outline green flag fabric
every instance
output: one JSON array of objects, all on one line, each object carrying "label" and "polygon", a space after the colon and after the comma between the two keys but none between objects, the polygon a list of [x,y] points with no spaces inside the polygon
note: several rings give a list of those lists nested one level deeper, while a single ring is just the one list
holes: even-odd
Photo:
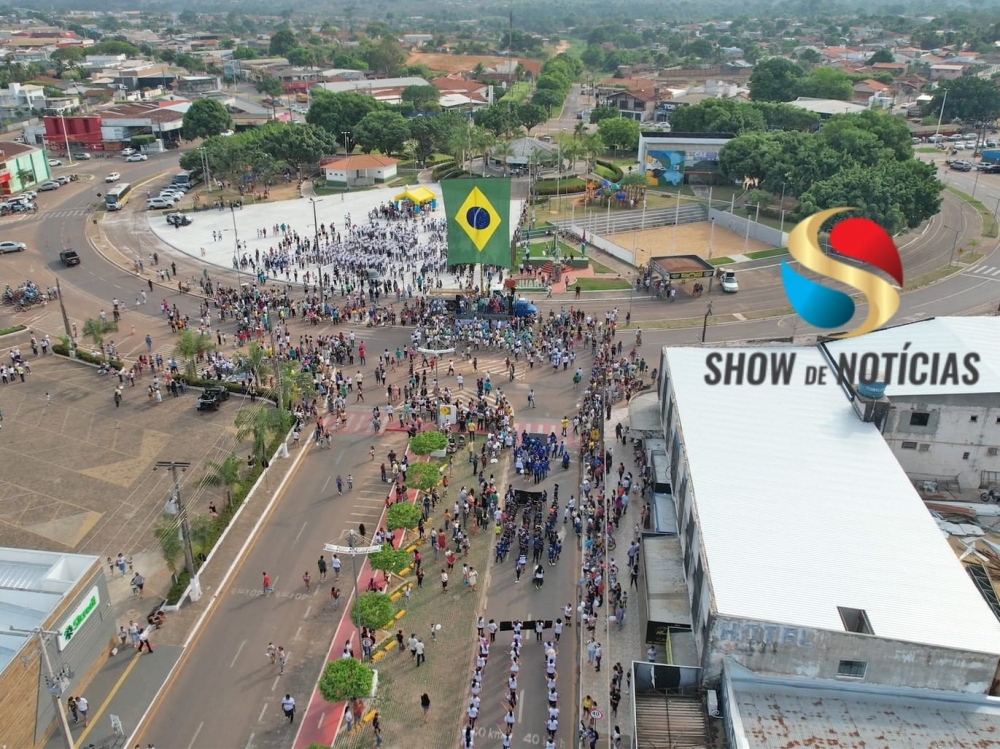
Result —
[{"label": "green flag fabric", "polygon": [[445,179],[441,183],[447,222],[448,260],[449,265],[482,263],[507,268],[511,268],[510,201],[510,180],[499,178],[481,179]]}]

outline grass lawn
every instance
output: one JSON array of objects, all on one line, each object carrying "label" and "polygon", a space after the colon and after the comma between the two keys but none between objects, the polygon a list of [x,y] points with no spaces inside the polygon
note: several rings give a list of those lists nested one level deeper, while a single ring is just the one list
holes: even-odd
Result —
[{"label": "grass lawn", "polygon": [[746,256],[754,260],[778,256],[788,254],[788,248],[773,248],[775,249],[764,250],[746,253],[748,254]]},{"label": "grass lawn", "polygon": [[996,238],[1000,237],[1000,225],[998,225],[997,217],[982,202],[975,199],[971,196],[950,186],[945,188],[975,208],[980,215],[983,221],[983,228],[982,235],[989,238]]},{"label": "grass lawn", "polygon": [[595,274],[611,274],[618,275],[616,272],[604,265],[594,260],[590,260],[590,265],[593,270]]},{"label": "grass lawn", "polygon": [[314,187],[314,191],[318,196],[333,195],[338,195],[347,192],[346,188],[315,184]]},{"label": "grass lawn", "polygon": [[731,257],[722,256],[724,257],[712,258],[707,259],[708,263],[714,266],[720,266],[734,263]]},{"label": "grass lawn", "polygon": [[405,185],[413,185],[418,184],[418,178],[419,172],[415,171],[411,171],[403,174],[399,174],[396,178],[387,183],[389,186],[393,187]]},{"label": "grass lawn", "polygon": [[[530,241],[530,246],[532,250],[532,258],[550,257],[549,252],[552,246],[551,236]],[[574,257],[578,253],[578,249],[562,241],[557,242],[560,254],[564,257]]]},{"label": "grass lawn", "polygon": [[581,278],[572,280],[571,287],[579,286],[582,291],[605,291],[631,288],[631,284],[627,280],[614,278]]},{"label": "grass lawn", "polygon": [[934,147],[918,147],[913,149],[917,153],[944,153],[941,150]]},{"label": "grass lawn", "polygon": [[26,329],[26,325],[14,325],[14,326],[2,329],[0,329],[0,336],[18,332]]},{"label": "grass lawn", "polygon": [[521,103],[529,97],[531,90],[531,84],[526,82],[518,82],[513,85],[504,95],[500,100],[505,101],[510,100],[517,104]]}]

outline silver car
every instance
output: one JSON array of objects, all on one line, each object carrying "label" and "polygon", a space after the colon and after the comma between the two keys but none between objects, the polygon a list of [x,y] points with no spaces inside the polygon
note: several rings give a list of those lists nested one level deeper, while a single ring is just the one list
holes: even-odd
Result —
[{"label": "silver car", "polygon": [[21,252],[26,250],[26,244],[21,242],[9,241],[0,241],[0,254],[3,254],[17,252]]}]

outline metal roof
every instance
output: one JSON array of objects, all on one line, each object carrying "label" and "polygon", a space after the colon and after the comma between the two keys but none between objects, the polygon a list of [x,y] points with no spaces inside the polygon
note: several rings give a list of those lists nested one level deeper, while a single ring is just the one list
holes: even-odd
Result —
[{"label": "metal roof", "polygon": [[0,547],[0,670],[9,663],[26,641],[24,635],[10,632],[11,625],[20,629],[31,629],[42,625],[62,600],[87,573],[98,558],[90,555],[70,554]]},{"label": "metal roof", "polygon": [[[890,398],[905,396],[930,395],[968,395],[1000,393],[1000,320],[994,317],[939,317],[884,329],[853,338],[832,341],[824,344],[835,363],[841,355],[890,352],[901,353],[908,344],[907,353],[911,356],[918,352],[929,354],[957,354],[960,363],[967,353],[976,353],[981,357],[977,367],[980,377],[975,385],[949,383],[916,385],[907,380],[901,383],[898,377],[898,362],[891,381],[887,381],[886,396]],[[965,372],[960,365],[960,374]]]},{"label": "metal roof", "polygon": [[[827,362],[818,348],[717,348],[664,348],[685,450],[718,614],[844,632],[838,606],[865,610],[877,637],[992,654],[1000,653],[1000,626],[970,580],[877,428],[859,419],[840,387],[804,385],[806,366],[822,366]],[[731,353],[796,354],[794,375],[789,385],[707,385],[706,355]]]},{"label": "metal roof", "polygon": [[921,749],[961,747],[1000,748],[1000,700],[984,696],[900,688],[882,688],[846,682],[759,676],[731,662],[726,663],[726,686],[731,696],[728,720],[732,722],[736,739],[733,749],[785,749],[789,747],[833,746],[839,749]]},{"label": "metal roof", "polygon": [[860,104],[839,100],[804,97],[799,97],[793,101],[787,102],[788,105],[800,108],[820,114],[832,115],[837,114],[859,113],[868,109],[868,107]]}]

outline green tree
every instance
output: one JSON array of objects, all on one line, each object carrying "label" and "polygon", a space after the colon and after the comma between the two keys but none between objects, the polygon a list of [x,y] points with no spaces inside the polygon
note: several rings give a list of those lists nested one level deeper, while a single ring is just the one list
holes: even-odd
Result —
[{"label": "green tree", "polygon": [[605,54],[602,48],[596,45],[589,45],[581,54],[581,60],[586,66],[592,70],[600,70],[603,66],[605,58]]},{"label": "green tree", "polygon": [[86,53],[93,56],[114,55],[119,55],[123,54],[129,57],[136,57],[140,55],[140,49],[133,44],[119,40],[109,40],[99,42],[86,48]]},{"label": "green tree", "polygon": [[82,336],[90,339],[101,352],[102,358],[104,354],[103,347],[105,336],[109,333],[118,331],[118,326],[116,323],[103,320],[99,318],[89,318],[84,321],[82,329]]},{"label": "green tree", "polygon": [[749,84],[751,101],[782,102],[793,100],[797,95],[798,82],[804,75],[804,71],[792,61],[782,57],[772,57],[758,62],[752,71]]},{"label": "green tree", "polygon": [[544,107],[547,112],[551,114],[553,109],[561,108],[565,100],[565,93],[550,89],[541,89],[535,91],[531,99],[531,103]]},{"label": "green tree", "polygon": [[180,538],[178,524],[176,516],[163,513],[152,530],[160,547],[163,558],[170,572],[176,575],[180,567],[180,561],[184,552],[183,544]]},{"label": "green tree", "polygon": [[199,480],[199,486],[203,487],[220,488],[225,491],[227,507],[231,505],[232,499],[232,491],[240,485],[242,463],[234,454],[230,454],[222,462],[206,461],[206,474]]},{"label": "green tree", "polygon": [[631,118],[623,118],[602,120],[598,126],[598,131],[604,143],[613,148],[625,150],[634,150],[638,148],[640,129],[639,123]]},{"label": "green tree", "polygon": [[56,48],[50,55],[50,59],[63,62],[70,63],[78,62],[84,59],[85,55],[83,48],[76,46]]},{"label": "green tree", "polygon": [[297,47],[298,43],[294,32],[289,28],[285,27],[277,31],[271,36],[269,44],[269,55],[272,57],[285,57],[289,51]]},{"label": "green tree", "polygon": [[339,658],[327,664],[319,681],[319,690],[324,700],[330,703],[337,703],[345,701],[368,697],[371,693],[374,680],[374,672],[369,666],[353,658]]},{"label": "green tree", "polygon": [[590,124],[597,124],[606,119],[616,119],[620,117],[620,112],[616,107],[610,106],[600,106],[595,108],[591,111],[589,120]]},{"label": "green tree", "polygon": [[818,128],[821,120],[819,114],[780,102],[751,102],[751,106],[760,112],[764,119],[766,130],[799,130],[806,131]]},{"label": "green tree", "polygon": [[352,620],[357,626],[378,629],[383,629],[391,623],[395,615],[395,608],[388,595],[377,592],[367,591],[357,596],[352,607]]},{"label": "green tree", "polygon": [[845,72],[830,68],[820,67],[813,70],[806,76],[798,81],[798,85],[795,91],[798,96],[849,101],[853,98],[853,84]]},{"label": "green tree", "polygon": [[214,99],[205,98],[194,101],[183,117],[183,137],[188,140],[213,136],[232,129],[233,125],[233,120],[222,104]]},{"label": "green tree", "polygon": [[246,406],[241,408],[237,413],[235,421],[237,440],[241,442],[249,440],[251,444],[250,454],[258,464],[262,464],[265,458],[269,441],[274,437],[282,435],[290,428],[291,420],[287,412],[283,410],[269,406],[265,403],[250,407]]},{"label": "green tree", "polygon": [[409,530],[417,527],[422,516],[422,511],[417,505],[407,502],[399,502],[391,505],[387,511],[386,524],[387,528],[391,531],[399,529],[404,529]]},{"label": "green tree", "polygon": [[530,102],[519,105],[516,109],[516,116],[517,120],[526,130],[529,134],[533,128],[542,123],[547,119],[547,113],[546,109],[537,104]]},{"label": "green tree", "polygon": [[748,103],[743,103],[733,99],[710,98],[691,106],[682,106],[672,113],[670,120],[672,130],[676,132],[695,133],[729,133],[738,135],[748,132],[763,131],[765,127],[764,117],[760,111]]},{"label": "green tree", "polygon": [[429,85],[425,86],[419,85],[405,87],[400,96],[402,101],[412,103],[416,111],[426,111],[439,108],[439,102],[441,94],[434,86]]},{"label": "green tree", "polygon": [[800,64],[808,68],[818,65],[822,62],[822,57],[818,51],[812,47],[808,47],[798,54],[797,59]]},{"label": "green tree", "polygon": [[406,550],[397,550],[393,549],[387,544],[383,544],[381,550],[368,555],[368,560],[372,570],[379,571],[383,573],[385,581],[388,582],[390,575],[398,575],[410,565],[411,556]]},{"label": "green tree", "polygon": [[255,86],[258,92],[266,94],[274,98],[281,97],[284,93],[284,88],[279,79],[269,76],[264,76],[256,82]]},{"label": "green tree", "polygon": [[258,130],[260,146],[273,158],[299,170],[306,166],[318,165],[322,158],[335,152],[337,143],[333,137],[323,129],[312,125],[272,124]]},{"label": "green tree", "polygon": [[409,136],[409,130],[406,120],[397,112],[383,110],[369,113],[353,128],[353,139],[361,148],[364,153],[369,153],[376,149],[388,156],[401,152]]},{"label": "green tree", "polygon": [[384,109],[383,105],[372,97],[354,92],[333,93],[322,89],[315,89],[312,93],[312,103],[306,116],[306,122],[322,128],[335,137],[341,145],[345,145],[343,133],[353,131],[355,125],[370,113]]},{"label": "green tree", "polygon": [[935,91],[933,100],[926,106],[925,114],[937,116],[942,112],[942,103],[944,104],[943,121],[948,122],[958,119],[967,122],[991,121],[1000,118],[1000,91],[995,82],[975,76],[964,76],[953,80],[941,82]]},{"label": "green tree", "polygon": [[285,55],[291,65],[302,67],[314,67],[318,60],[316,51],[312,48],[300,46],[297,46],[287,51]]},{"label": "green tree", "polygon": [[406,57],[402,49],[394,39],[386,37],[380,40],[378,44],[372,46],[364,53],[363,58],[371,70],[388,77],[400,69],[404,65]]},{"label": "green tree", "polygon": [[211,336],[186,328],[178,333],[173,350],[173,355],[182,362],[185,376],[191,379],[197,378],[197,363],[203,358],[205,354],[215,349],[216,345]]},{"label": "green tree", "polygon": [[893,53],[888,49],[883,48],[878,50],[867,60],[866,65],[871,66],[878,63],[894,63],[895,59]]},{"label": "green tree", "polygon": [[232,58],[238,60],[252,60],[257,58],[257,54],[255,50],[245,45],[235,46],[232,52]]},{"label": "green tree", "polygon": [[498,138],[502,138],[515,133],[519,125],[515,111],[505,103],[497,103],[487,107],[478,109],[472,117],[476,125],[488,131]]}]

